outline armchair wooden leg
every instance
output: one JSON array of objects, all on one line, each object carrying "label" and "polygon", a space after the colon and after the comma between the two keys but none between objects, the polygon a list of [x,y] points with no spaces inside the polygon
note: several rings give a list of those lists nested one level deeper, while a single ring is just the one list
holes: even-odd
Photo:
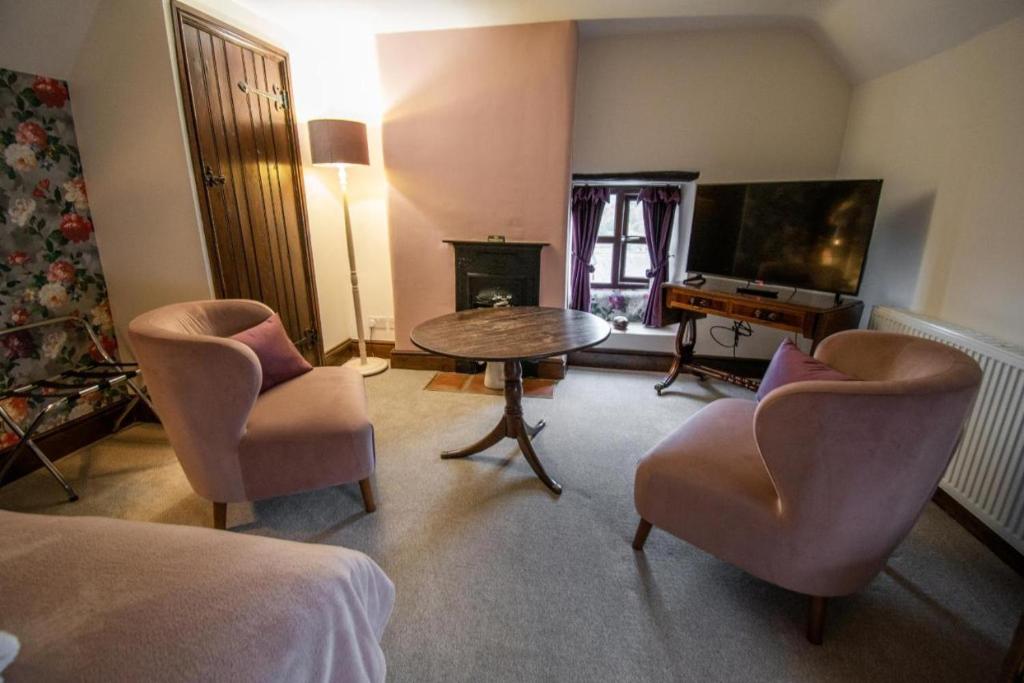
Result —
[{"label": "armchair wooden leg", "polygon": [[376,506],[371,482],[369,478],[364,479],[359,481],[359,485],[364,502],[364,506],[367,513],[372,513],[376,511]]},{"label": "armchair wooden leg", "polygon": [[643,547],[652,528],[652,524],[645,519],[641,518],[632,543],[633,550],[642,551]]},{"label": "armchair wooden leg", "polygon": [[226,530],[226,520],[227,504],[225,503],[213,502],[213,510],[214,528],[221,530]]},{"label": "armchair wooden leg", "polygon": [[827,602],[827,598],[819,596],[810,596],[810,600],[807,627],[807,638],[812,644],[821,645],[823,638],[823,633]]}]

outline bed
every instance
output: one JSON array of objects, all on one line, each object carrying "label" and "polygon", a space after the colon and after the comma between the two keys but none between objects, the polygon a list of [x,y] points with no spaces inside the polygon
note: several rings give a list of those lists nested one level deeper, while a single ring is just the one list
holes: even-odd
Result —
[{"label": "bed", "polygon": [[198,528],[85,517],[58,517],[0,511],[0,631],[10,632],[20,640],[20,654],[1,675],[9,683],[24,681],[199,681],[382,681],[387,670],[379,642],[394,603],[394,585],[372,559],[357,551]]}]

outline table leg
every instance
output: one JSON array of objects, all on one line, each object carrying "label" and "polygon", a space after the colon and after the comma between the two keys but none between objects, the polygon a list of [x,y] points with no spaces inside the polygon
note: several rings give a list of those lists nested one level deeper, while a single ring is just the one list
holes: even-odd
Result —
[{"label": "table leg", "polygon": [[535,437],[546,425],[545,421],[542,419],[534,426],[530,425],[524,421],[523,423],[524,427],[530,438]]},{"label": "table leg", "polygon": [[516,438],[524,456],[538,478],[552,491],[556,494],[561,494],[562,487],[547,474],[532,446],[531,437],[537,434],[546,424],[542,421],[532,427],[524,421],[521,401],[523,393],[522,376],[522,369],[520,361],[505,361],[505,391],[506,405],[505,416],[508,434],[511,438]]},{"label": "table leg", "polygon": [[555,494],[561,494],[562,490],[562,486],[547,474],[532,446],[529,435],[525,431],[521,431],[517,439],[521,450],[525,458],[533,470],[536,476]]},{"label": "table leg", "polygon": [[[685,366],[693,360],[693,351],[696,340],[696,317],[683,313],[675,338],[674,361],[666,377],[654,387],[659,395],[676,380],[679,374],[684,371]],[[704,376],[698,374],[698,378],[703,380]]]},{"label": "table leg", "polygon": [[466,457],[486,449],[505,438],[516,439],[525,458],[538,478],[555,494],[560,494],[563,488],[548,475],[541,464],[530,439],[545,427],[545,423],[542,419],[533,427],[523,420],[522,399],[523,392],[522,379],[522,369],[520,361],[506,361],[504,366],[505,380],[504,394],[506,402],[504,414],[498,424],[484,437],[473,444],[458,450],[446,451],[441,454],[442,459],[449,459]]},{"label": "table leg", "polygon": [[447,451],[442,452],[441,459],[453,459],[466,457],[480,452],[494,445],[509,435],[506,432],[506,424],[504,418],[495,427],[491,432],[473,444],[457,450]]},{"label": "table leg", "polygon": [[812,339],[812,343],[809,351],[809,355],[813,356],[819,344],[823,339],[823,337],[820,337],[816,334]]}]

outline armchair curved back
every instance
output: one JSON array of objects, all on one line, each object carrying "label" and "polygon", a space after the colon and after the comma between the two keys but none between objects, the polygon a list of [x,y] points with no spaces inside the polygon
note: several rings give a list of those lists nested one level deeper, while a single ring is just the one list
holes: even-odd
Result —
[{"label": "armchair curved back", "polygon": [[855,590],[880,570],[888,555],[908,533],[935,490],[953,454],[963,424],[980,385],[981,371],[976,362],[960,351],[938,342],[898,334],[858,330],[835,334],[820,344],[815,357],[861,382],[813,381],[788,384],[769,393],[756,409],[754,425],[757,444],[779,496],[780,513],[789,527],[798,568],[803,563],[811,574],[825,563],[841,578],[834,594]]},{"label": "armchair curved back", "polygon": [[256,354],[245,345],[227,337],[262,322],[274,313],[270,308],[258,302],[243,300],[213,300],[174,304],[153,310],[137,317],[129,324],[129,339],[164,428],[190,483],[198,494],[212,501],[237,500],[243,495],[243,487],[238,458],[238,445],[261,386],[262,374]]}]

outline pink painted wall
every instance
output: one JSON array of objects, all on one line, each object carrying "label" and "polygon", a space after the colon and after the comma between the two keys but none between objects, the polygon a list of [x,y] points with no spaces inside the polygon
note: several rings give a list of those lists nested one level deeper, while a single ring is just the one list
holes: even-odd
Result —
[{"label": "pink painted wall", "polygon": [[388,205],[395,311],[396,349],[410,351],[409,333],[419,322],[454,311],[454,262],[452,248],[442,239],[485,239],[488,234],[504,234],[510,240],[549,241],[542,253],[540,304],[561,307],[565,300],[566,224],[578,36],[573,21],[509,26],[378,35],[379,60],[385,109],[382,133],[384,158],[389,185]]}]

